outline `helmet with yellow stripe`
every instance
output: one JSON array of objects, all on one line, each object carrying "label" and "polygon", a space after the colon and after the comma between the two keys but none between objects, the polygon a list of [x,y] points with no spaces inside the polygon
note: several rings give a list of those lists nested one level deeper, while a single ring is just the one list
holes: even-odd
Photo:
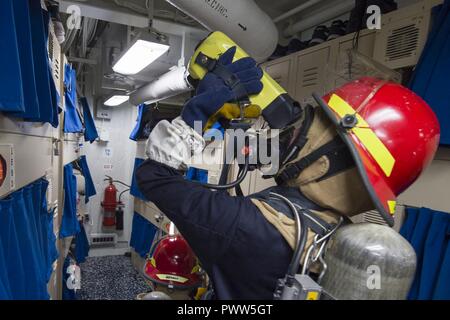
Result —
[{"label": "helmet with yellow stripe", "polygon": [[[438,147],[440,136],[440,129],[438,120],[431,108],[418,96],[408,89],[398,84],[374,78],[366,77],[346,84],[323,97],[313,95],[320,107],[315,109],[315,116],[306,135],[306,143],[295,159],[291,160],[281,169],[279,174],[288,185],[297,186],[310,199],[322,206],[350,216],[376,208],[390,226],[394,223],[393,216],[396,205],[396,197],[411,185],[431,162]],[[300,171],[295,170],[303,160],[304,165]],[[294,178],[295,171],[300,173]]]},{"label": "helmet with yellow stripe", "polygon": [[202,282],[202,277],[200,274],[200,269],[197,258],[184,238],[180,235],[168,235],[160,240],[156,245],[152,256],[144,266],[144,274],[152,283],[175,289],[186,290],[191,289],[195,289],[201,286]]}]

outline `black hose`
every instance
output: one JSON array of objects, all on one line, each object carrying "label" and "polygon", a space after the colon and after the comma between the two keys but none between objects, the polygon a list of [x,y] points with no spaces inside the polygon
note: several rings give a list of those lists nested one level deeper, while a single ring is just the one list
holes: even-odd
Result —
[{"label": "black hose", "polygon": [[[244,167],[240,169],[237,179],[233,182],[226,184],[217,184],[199,183],[202,185],[207,188],[217,190],[228,190],[240,185],[244,180],[250,168],[249,159],[250,154],[245,154],[245,160]],[[249,147],[249,139],[250,138],[246,137],[245,142],[245,148],[248,149]],[[229,165],[225,165],[224,168],[228,173],[229,167]],[[226,177],[225,175],[221,175],[221,180]]]},{"label": "black hose", "polygon": [[210,189],[221,190],[226,190],[234,188],[238,185],[242,183],[246,176],[249,170],[249,159],[246,155],[245,159],[245,163],[243,168],[241,172],[235,181],[227,184],[220,185],[204,183],[199,183],[203,186]]},{"label": "black hose", "polygon": [[122,203],[121,200],[122,195],[125,193],[130,191],[130,189],[127,189],[123,191],[119,194],[119,203]]},{"label": "black hose", "polygon": [[291,210],[294,215],[296,221],[297,235],[297,245],[294,252],[293,257],[290,262],[286,276],[286,286],[292,286],[300,264],[302,254],[305,248],[307,240],[307,229],[304,217],[287,198],[275,193],[270,194],[281,199],[285,201]]},{"label": "black hose", "polygon": [[297,232],[300,232],[300,238],[298,242],[291,262],[288,269],[288,276],[292,276],[292,280],[297,272],[300,265],[302,253],[303,253],[306,245],[307,239],[307,228],[304,220],[304,216],[295,209],[296,218]]},{"label": "black hose", "polygon": [[118,180],[113,180],[112,182],[114,183],[118,183],[128,188],[131,188],[131,186],[125,183]]}]

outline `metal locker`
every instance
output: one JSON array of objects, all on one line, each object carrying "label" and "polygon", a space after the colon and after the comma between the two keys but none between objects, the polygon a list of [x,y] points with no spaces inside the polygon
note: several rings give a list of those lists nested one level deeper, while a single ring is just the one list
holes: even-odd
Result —
[{"label": "metal locker", "polygon": [[286,57],[272,61],[264,65],[263,64],[263,69],[277,82],[289,93],[292,93],[294,88],[294,79],[295,67],[294,65],[295,59],[291,56]]},{"label": "metal locker", "polygon": [[312,100],[312,94],[315,92],[319,94],[325,94],[327,87],[328,67],[331,51],[331,47],[327,46],[316,50],[307,50],[309,51],[296,57],[296,76],[294,98],[301,103],[310,103]]}]

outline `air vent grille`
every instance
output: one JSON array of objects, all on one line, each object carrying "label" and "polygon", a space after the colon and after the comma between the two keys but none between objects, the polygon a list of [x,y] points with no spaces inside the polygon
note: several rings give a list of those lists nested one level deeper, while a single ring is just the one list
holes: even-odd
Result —
[{"label": "air vent grille", "polygon": [[90,238],[91,238],[91,246],[114,246],[116,243],[117,245],[117,234],[92,234]]},{"label": "air vent grille", "polygon": [[313,67],[303,70],[302,83],[302,85],[304,88],[318,85],[319,74],[319,70],[318,67]]},{"label": "air vent grille", "polygon": [[417,28],[415,24],[411,24],[395,29],[393,29],[387,39],[386,53],[386,57],[388,61],[393,61],[401,59],[410,57],[416,54],[418,48],[420,32],[419,28]]}]

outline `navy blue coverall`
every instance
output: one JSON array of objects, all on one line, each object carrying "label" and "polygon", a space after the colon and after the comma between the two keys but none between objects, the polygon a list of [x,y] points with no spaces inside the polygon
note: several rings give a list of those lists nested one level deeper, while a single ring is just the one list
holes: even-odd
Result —
[{"label": "navy blue coverall", "polygon": [[260,299],[265,300],[273,299],[277,279],[284,278],[293,255],[293,251],[275,227],[268,222],[248,197],[234,197],[225,192],[216,192],[208,189],[194,182],[185,180],[182,174],[176,170],[163,164],[148,159],[138,169],[136,175],[138,185],[142,193],[160,209],[176,226],[195,252],[212,281],[217,299],[224,300]]}]

